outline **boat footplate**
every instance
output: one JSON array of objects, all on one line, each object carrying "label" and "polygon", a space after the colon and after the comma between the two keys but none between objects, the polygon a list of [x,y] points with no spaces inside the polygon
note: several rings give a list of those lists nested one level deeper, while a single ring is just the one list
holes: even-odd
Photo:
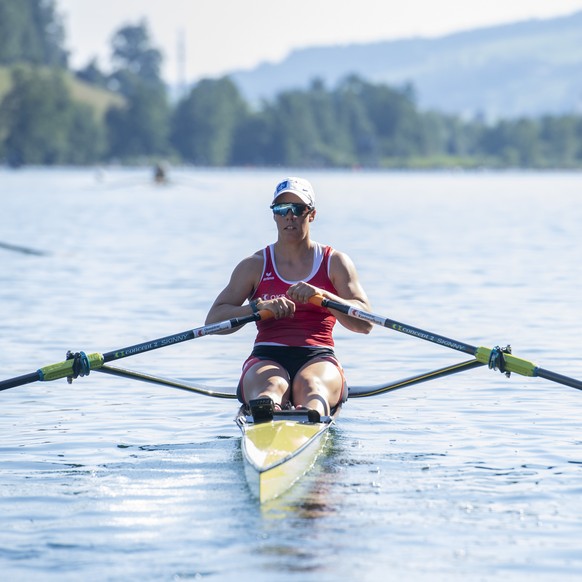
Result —
[{"label": "boat footplate", "polygon": [[333,421],[331,416],[322,416],[317,410],[302,408],[296,409],[294,408],[281,410],[275,407],[272,400],[268,397],[255,399],[250,401],[246,410],[243,414],[247,416],[247,422],[251,421],[255,424],[265,423],[265,422],[286,420],[299,422],[318,423],[328,424]]},{"label": "boat footplate", "polygon": [[312,423],[317,423],[321,422],[321,416],[319,412],[317,410],[313,409],[309,409],[307,412],[308,421]]},{"label": "boat footplate", "polygon": [[268,397],[254,399],[249,401],[249,406],[254,423],[258,424],[259,423],[268,422],[273,420],[274,410],[274,403],[272,399]]}]

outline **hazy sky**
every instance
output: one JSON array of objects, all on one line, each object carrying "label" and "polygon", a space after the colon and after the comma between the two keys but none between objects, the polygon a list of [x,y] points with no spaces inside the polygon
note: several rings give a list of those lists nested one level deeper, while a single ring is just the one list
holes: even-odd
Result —
[{"label": "hazy sky", "polygon": [[[419,36],[438,36],[456,31],[532,18],[544,18],[568,14],[582,9],[582,0],[486,0],[482,2],[466,0],[147,0],[56,0],[57,9],[63,17],[66,29],[67,46],[71,53],[71,65],[76,68],[85,65],[91,57],[98,57],[101,68],[108,69],[111,35],[125,24],[136,24],[146,18],[154,46],[164,53],[164,80],[173,83],[179,81],[182,70],[186,81],[224,74],[234,70],[251,68],[262,62],[275,62],[284,58],[292,49],[309,46],[354,43]],[[181,39],[185,58],[179,59]]]}]

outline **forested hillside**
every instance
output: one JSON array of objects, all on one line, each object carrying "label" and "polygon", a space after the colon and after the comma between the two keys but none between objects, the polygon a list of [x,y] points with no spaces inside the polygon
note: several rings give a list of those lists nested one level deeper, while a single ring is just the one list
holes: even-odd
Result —
[{"label": "forested hillside", "polygon": [[121,27],[112,38],[110,66],[105,72],[93,60],[81,70],[70,70],[64,44],[65,32],[51,0],[0,0],[0,162],[15,167],[31,164],[149,163],[163,158],[178,163],[209,166],[284,166],[398,168],[473,167],[582,168],[582,118],[571,114],[503,120],[493,123],[420,108],[413,85],[397,86],[371,81],[354,72],[332,86],[314,78],[305,89],[283,91],[256,106],[249,103],[231,78],[203,79],[176,103],[171,102],[160,74],[163,53],[152,45],[146,21]]}]

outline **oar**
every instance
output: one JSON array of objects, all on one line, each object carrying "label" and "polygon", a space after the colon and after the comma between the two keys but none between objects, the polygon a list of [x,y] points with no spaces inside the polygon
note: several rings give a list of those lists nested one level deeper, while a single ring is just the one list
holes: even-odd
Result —
[{"label": "oar", "polygon": [[469,354],[474,356],[479,363],[486,364],[493,369],[497,369],[506,374],[513,372],[528,377],[539,377],[582,390],[582,381],[544,369],[526,360],[513,356],[510,352],[498,347],[492,348],[478,347],[403,323],[381,316],[355,308],[345,303],[328,299],[319,295],[315,295],[310,298],[311,303],[338,311],[352,317],[368,321],[374,324],[381,326],[427,341]]},{"label": "oar", "polygon": [[64,361],[46,366],[32,373],[6,380],[0,382],[0,391],[38,381],[50,381],[66,377],[70,378],[88,375],[91,370],[96,370],[102,367],[105,363],[138,354],[150,351],[205,336],[219,333],[223,331],[239,327],[251,322],[273,317],[272,311],[260,310],[260,312],[207,325],[172,335],[112,351],[103,354],[95,353],[87,355],[81,352]]}]

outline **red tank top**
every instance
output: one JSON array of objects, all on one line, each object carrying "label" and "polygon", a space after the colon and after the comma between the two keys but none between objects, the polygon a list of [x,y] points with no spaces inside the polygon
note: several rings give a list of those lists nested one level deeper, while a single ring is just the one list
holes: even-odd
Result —
[{"label": "red tank top", "polygon": [[[297,304],[294,318],[270,319],[257,322],[258,333],[254,344],[279,345],[299,347],[304,346],[317,346],[334,347],[332,332],[337,319],[326,309],[309,304]],[[282,278],[279,274],[275,265],[273,244],[263,249],[264,264],[261,278],[252,299],[266,300],[285,295],[289,287],[298,281],[289,281]],[[315,243],[313,270],[305,282],[335,294],[338,294],[329,277],[329,263],[333,250],[330,246],[325,246]]]}]

